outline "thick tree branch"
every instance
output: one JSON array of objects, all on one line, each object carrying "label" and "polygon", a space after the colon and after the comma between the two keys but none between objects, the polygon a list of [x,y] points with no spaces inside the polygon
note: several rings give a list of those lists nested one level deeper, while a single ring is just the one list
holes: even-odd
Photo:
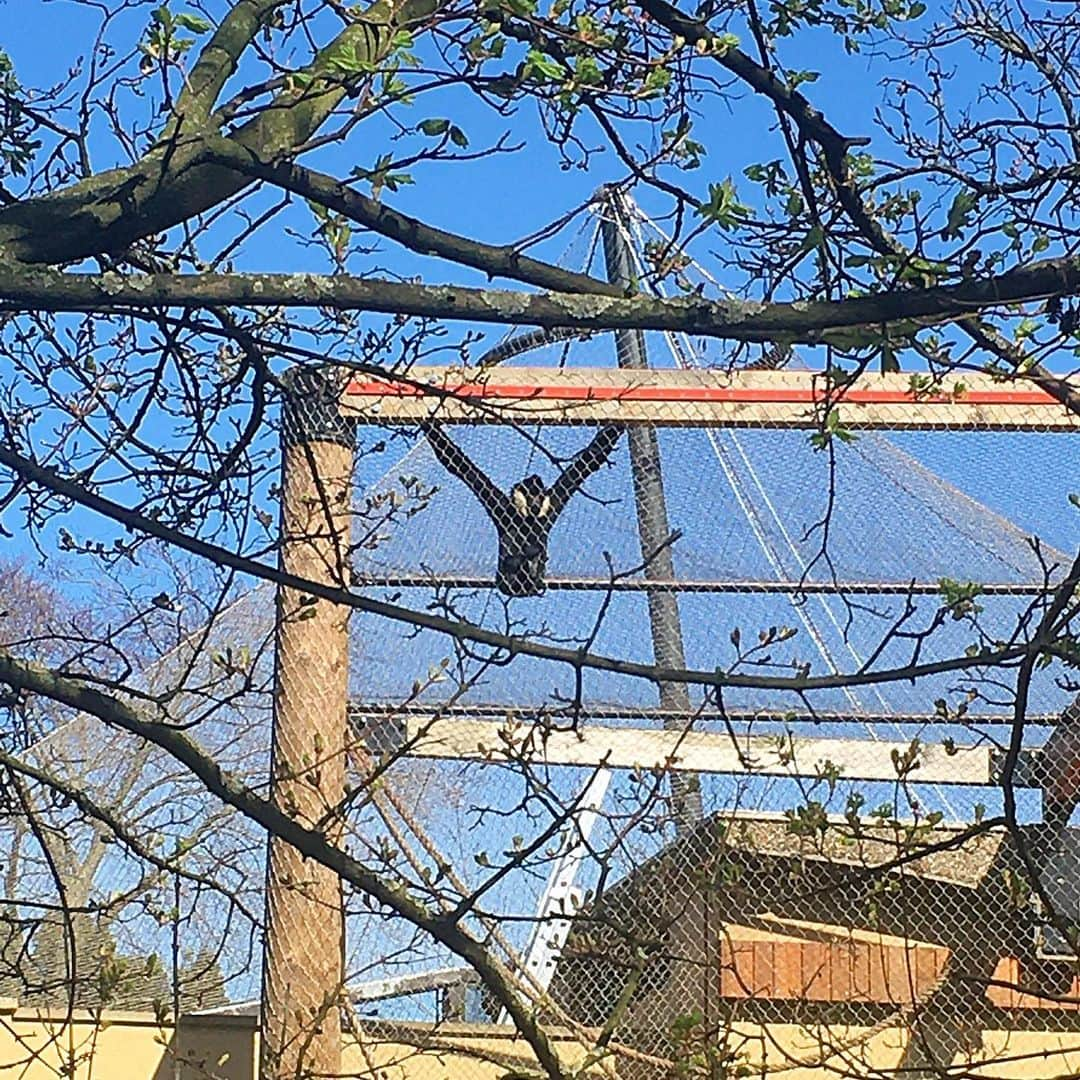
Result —
[{"label": "thick tree branch", "polygon": [[255,38],[261,26],[276,8],[283,6],[286,0],[236,0],[200,53],[185,82],[184,88],[176,103],[175,115],[165,130],[165,140],[171,139],[181,130],[201,129],[209,117],[223,87],[236,70],[240,57]]},{"label": "thick tree branch", "polygon": [[1032,364],[1023,349],[1013,343],[992,326],[980,319],[973,318],[960,321],[959,325],[974,343],[992,353],[1034,382],[1076,415],[1080,415],[1080,392],[1067,380],[1053,374],[1040,364]]},{"label": "thick tree branch", "polygon": [[[244,189],[251,180],[231,169],[202,162],[207,140],[218,133],[204,130],[176,130],[135,164],[96,175],[53,194],[23,201],[0,210],[0,250],[7,263],[56,264],[123,250],[134,242],[190,220]],[[405,0],[392,21],[388,4],[377,2],[342,31],[298,76],[293,87],[282,92],[275,100],[229,137],[238,145],[249,148],[265,161],[286,155],[309,140],[320,129],[349,90],[349,83],[340,76],[339,59],[346,58],[350,70],[362,64],[377,65],[389,52],[397,29],[432,11],[433,0]]]},{"label": "thick tree branch", "polygon": [[232,305],[255,307],[319,307],[503,324],[518,324],[598,330],[632,329],[677,331],[738,341],[869,344],[886,325],[907,334],[922,326],[968,318],[977,311],[1080,292],[1080,258],[1062,258],[1034,262],[999,276],[926,289],[889,292],[834,301],[759,302],[727,299],[620,297],[549,292],[538,294],[442,285],[424,285],[342,275],[290,274],[213,274],[124,276],[113,273],[98,275],[0,269],[0,310],[105,312],[157,307],[193,308]]},{"label": "thick tree branch", "polygon": [[272,165],[264,163],[252,152],[222,139],[206,156],[213,163],[233,168],[249,177],[262,180],[311,200],[399,243],[420,254],[436,256],[483,271],[490,277],[503,277],[557,291],[624,297],[625,289],[585,274],[568,270],[522,255],[512,245],[491,245],[427,225],[355,190],[334,178],[288,162]]}]

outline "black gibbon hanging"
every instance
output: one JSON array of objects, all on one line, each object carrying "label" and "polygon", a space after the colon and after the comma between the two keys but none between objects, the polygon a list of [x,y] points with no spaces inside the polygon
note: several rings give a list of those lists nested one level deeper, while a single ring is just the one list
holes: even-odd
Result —
[{"label": "black gibbon hanging", "polygon": [[539,596],[544,592],[549,537],[553,527],[570,500],[588,477],[607,462],[621,434],[619,427],[605,426],[574,458],[550,487],[545,486],[539,475],[529,475],[513,486],[508,494],[499,489],[447,434],[439,423],[427,422],[421,426],[435,455],[446,470],[468,486],[495,526],[499,539],[496,587],[507,597]]}]

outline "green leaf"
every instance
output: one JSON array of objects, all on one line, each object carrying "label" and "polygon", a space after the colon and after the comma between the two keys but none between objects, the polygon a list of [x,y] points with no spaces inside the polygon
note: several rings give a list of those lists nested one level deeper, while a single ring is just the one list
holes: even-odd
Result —
[{"label": "green leaf", "polygon": [[603,81],[603,76],[600,68],[595,58],[589,55],[583,55],[576,58],[574,70],[574,81],[581,86],[592,86],[597,85]]},{"label": "green leaf", "polygon": [[175,24],[193,33],[200,34],[208,32],[212,29],[212,24],[204,18],[196,14],[184,12],[175,16]]},{"label": "green leaf", "polygon": [[409,174],[390,171],[391,160],[390,155],[381,155],[376,161],[373,169],[367,169],[358,166],[353,169],[351,175],[360,180],[365,180],[371,182],[373,198],[378,199],[384,187],[391,192],[397,191],[401,186],[413,184],[414,180]]},{"label": "green leaf", "polygon": [[800,245],[800,252],[804,253],[822,247],[825,237],[823,228],[819,225],[815,225],[808,230]]},{"label": "green leaf", "polygon": [[654,96],[662,93],[670,86],[672,79],[670,71],[665,66],[657,66],[652,68],[643,83],[639,97]]},{"label": "green leaf", "polygon": [[537,49],[530,49],[526,56],[524,70],[525,76],[539,77],[541,76],[549,80],[560,81],[564,78],[564,69],[558,62],[548,57]]},{"label": "green leaf", "polygon": [[418,129],[425,135],[432,137],[442,136],[450,127],[450,121],[445,118],[430,118],[422,121],[418,124]]},{"label": "green leaf", "polygon": [[709,200],[698,207],[697,212],[700,216],[715,222],[724,229],[735,225],[749,214],[748,208],[738,202],[737,195],[732,179],[728,177],[721,183],[709,183]]},{"label": "green leaf", "polygon": [[416,183],[410,174],[387,172],[383,178],[383,182],[386,188],[392,192],[396,192],[403,186],[411,185]]},{"label": "green leaf", "polygon": [[466,148],[469,144],[469,139],[462,129],[453,124],[449,130],[450,139],[453,144],[460,148]]},{"label": "green leaf", "polygon": [[1029,318],[1025,318],[1020,321],[1016,328],[1015,335],[1017,341],[1023,341],[1031,337],[1039,328],[1039,324],[1035,319]]},{"label": "green leaf", "polygon": [[959,238],[963,230],[969,224],[969,217],[977,202],[977,196],[973,193],[966,191],[959,191],[955,197],[948,212],[947,223],[943,233],[946,239]]},{"label": "green leaf", "polygon": [[376,66],[368,59],[366,52],[362,52],[355,43],[346,43],[338,47],[329,60],[329,65],[331,69],[345,76],[349,76],[373,72]]}]

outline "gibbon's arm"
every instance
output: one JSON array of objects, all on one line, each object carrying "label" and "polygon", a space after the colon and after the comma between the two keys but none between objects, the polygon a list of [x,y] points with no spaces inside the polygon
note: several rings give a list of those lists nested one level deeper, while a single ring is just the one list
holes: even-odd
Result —
[{"label": "gibbon's arm", "polygon": [[607,462],[622,433],[620,427],[609,425],[600,430],[590,443],[578,453],[550,488],[551,510],[556,518],[587,478]]},{"label": "gibbon's arm", "polygon": [[447,435],[439,423],[428,421],[420,426],[426,436],[436,457],[448,472],[466,484],[480,502],[488,515],[496,524],[507,516],[507,498],[470,458]]}]

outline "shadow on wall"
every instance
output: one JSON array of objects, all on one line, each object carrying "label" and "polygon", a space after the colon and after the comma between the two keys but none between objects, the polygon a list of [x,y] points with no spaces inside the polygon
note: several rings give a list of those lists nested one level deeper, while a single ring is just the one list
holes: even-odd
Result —
[{"label": "shadow on wall", "polygon": [[[254,1017],[219,1015],[215,1016],[191,1016],[181,1018],[178,1033],[172,1031],[165,1045],[161,1045],[161,1056],[151,1080],[256,1080],[258,1043]],[[118,1071],[112,1075],[134,1075]]]}]

